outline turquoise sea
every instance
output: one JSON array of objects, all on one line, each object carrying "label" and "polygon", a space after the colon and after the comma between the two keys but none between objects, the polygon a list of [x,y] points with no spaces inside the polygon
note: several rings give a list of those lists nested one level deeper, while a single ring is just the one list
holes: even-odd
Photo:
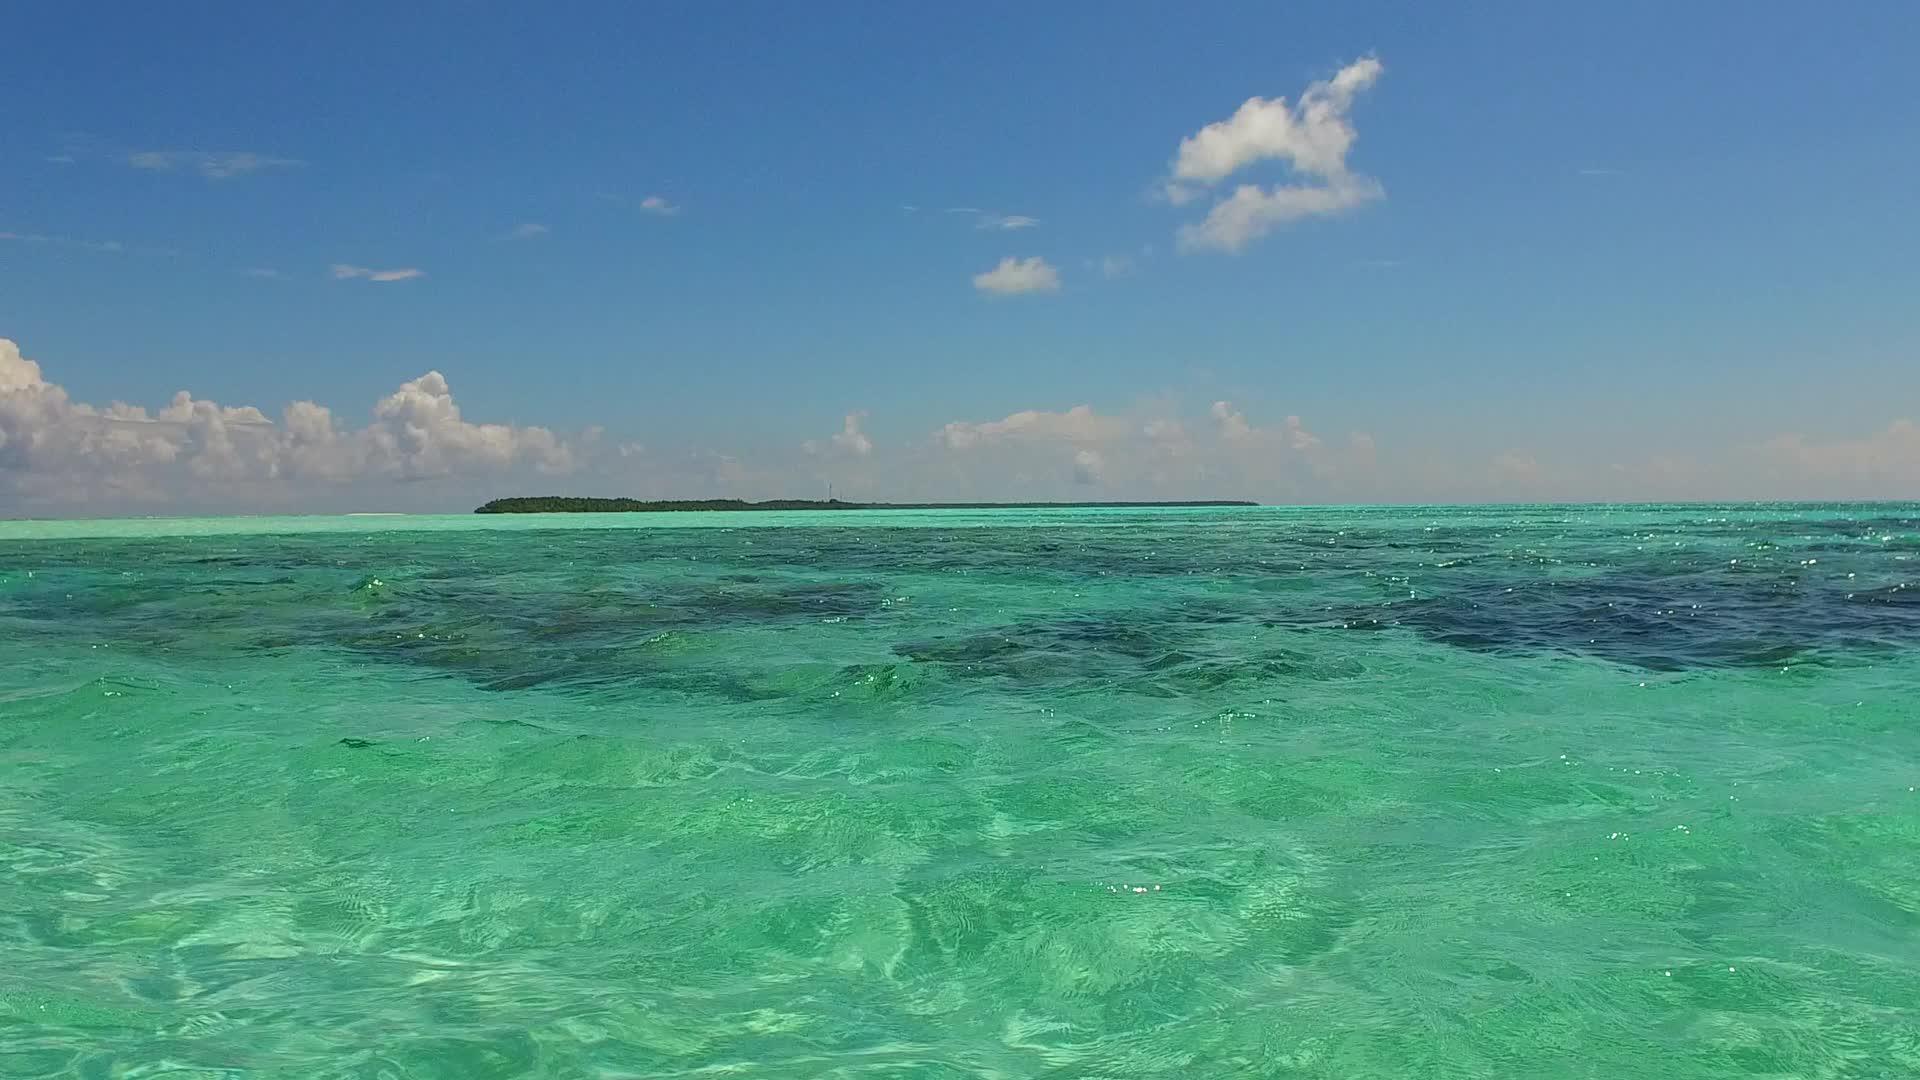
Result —
[{"label": "turquoise sea", "polygon": [[704,1078],[1915,1078],[1920,1060],[1920,506],[1837,505],[319,518],[0,523],[0,1074],[7,1077]]}]

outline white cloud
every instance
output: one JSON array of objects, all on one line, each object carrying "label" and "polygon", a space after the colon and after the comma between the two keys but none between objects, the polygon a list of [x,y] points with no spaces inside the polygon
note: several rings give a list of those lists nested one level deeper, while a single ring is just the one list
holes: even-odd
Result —
[{"label": "white cloud", "polygon": [[376,404],[370,423],[357,429],[341,425],[326,407],[303,400],[287,405],[278,423],[252,406],[228,407],[181,392],[157,411],[118,402],[102,407],[74,401],[9,339],[0,339],[0,493],[56,503],[80,503],[99,496],[124,500],[284,499],[297,483],[335,485],[379,479],[410,480],[495,474],[517,469],[564,473],[575,465],[574,449],[546,428],[470,422],[463,417],[443,376],[434,371],[406,383]]},{"label": "white cloud", "polygon": [[829,438],[824,444],[811,440],[803,444],[803,449],[810,454],[819,454],[834,452],[856,456],[869,455],[873,449],[873,442],[861,429],[861,424],[867,414],[863,411],[849,412],[844,418],[842,430]]},{"label": "white cloud", "polygon": [[1184,424],[1178,419],[1166,417],[1156,417],[1147,421],[1142,427],[1142,434],[1150,441],[1158,445],[1170,447],[1183,447],[1189,444],[1190,440]]},{"label": "white cloud", "polygon": [[39,365],[22,354],[16,343],[9,339],[0,339],[0,393],[15,393],[39,389],[45,385]]},{"label": "white cloud", "polygon": [[375,282],[386,283],[410,280],[427,276],[424,270],[410,267],[379,270],[347,264],[333,264],[330,269],[332,277],[337,280],[364,279]]},{"label": "white cloud", "polygon": [[952,421],[935,433],[932,446],[945,465],[947,478],[960,477],[999,498],[1024,489],[1031,498],[1040,486],[1061,497],[1073,487],[1098,484],[1121,497],[1164,498],[1227,497],[1296,500],[1307,490],[1353,484],[1372,472],[1374,455],[1370,443],[1329,448],[1294,415],[1273,426],[1258,426],[1228,401],[1215,402],[1207,412],[1211,422],[1191,427],[1163,400],[1124,414],[1103,413],[1086,404],[1063,411],[1026,410],[986,422]]},{"label": "white cloud", "polygon": [[1232,444],[1257,444],[1280,447],[1297,452],[1306,452],[1314,450],[1322,445],[1320,437],[1306,429],[1299,415],[1287,415],[1280,428],[1262,428],[1253,426],[1244,415],[1227,400],[1215,401],[1210,409],[1210,414],[1216,422],[1219,435],[1226,442]]},{"label": "white cloud", "polygon": [[1062,441],[1072,443],[1093,443],[1121,437],[1129,426],[1124,419],[1098,414],[1091,406],[1082,404],[1061,412],[1026,410],[1014,413],[1000,420],[974,423],[958,421],[947,423],[937,435],[937,440],[949,449],[960,450],[1007,441]]},{"label": "white cloud", "polygon": [[646,212],[662,216],[670,216],[679,214],[682,208],[673,204],[663,197],[657,194],[648,196],[642,199],[639,205],[640,209]]},{"label": "white cloud", "polygon": [[972,277],[976,290],[1003,295],[1037,292],[1053,292],[1059,289],[1060,281],[1057,269],[1038,256],[1021,259],[1009,256],[1002,259],[996,267]]},{"label": "white cloud", "polygon": [[1250,437],[1252,429],[1243,413],[1234,409],[1229,401],[1222,400],[1212,403],[1210,414],[1218,424],[1221,437],[1231,442],[1242,441]]},{"label": "white cloud", "polygon": [[37,233],[21,233],[9,231],[0,231],[0,242],[14,242],[34,246],[74,249],[100,254],[128,254],[144,256],[170,256],[180,254],[173,249],[130,246],[120,241],[87,239]]},{"label": "white cloud", "polygon": [[1539,484],[1544,474],[1543,467],[1534,456],[1518,450],[1509,450],[1496,455],[1491,462],[1493,473],[1498,482],[1524,489],[1530,489]]},{"label": "white cloud", "polygon": [[1083,448],[1075,453],[1073,468],[1073,480],[1078,485],[1092,485],[1100,483],[1103,478],[1105,463],[1104,459],[1098,451]]},{"label": "white cloud", "polygon": [[474,423],[464,420],[444,377],[435,370],[401,385],[394,393],[381,400],[374,409],[375,423],[365,430],[377,462],[390,474],[406,478],[440,476],[468,468],[501,469],[523,459],[549,470],[564,471],[571,463],[570,451],[546,428]]},{"label": "white cloud", "polygon": [[1036,227],[1040,224],[1039,219],[1028,215],[1018,214],[1004,214],[977,207],[963,206],[943,208],[942,213],[954,215],[961,215],[973,218],[977,229],[1007,231],[1016,231]]},{"label": "white cloud", "polygon": [[264,170],[295,168],[305,164],[300,160],[245,151],[225,151],[215,152],[170,150],[166,151],[149,150],[130,153],[126,162],[136,168],[151,171],[174,171],[192,168],[208,179],[228,179]]},{"label": "white cloud", "polygon": [[872,440],[860,428],[860,423],[865,413],[852,413],[845,418],[842,431],[832,437],[834,445],[847,452],[859,455],[869,454],[873,448]]},{"label": "white cloud", "polygon": [[837,455],[824,435],[813,457],[773,450],[732,454],[656,448],[643,458],[617,459],[611,451],[587,467],[607,492],[662,498],[689,498],[728,494],[750,499],[821,494],[829,481],[841,498],[887,501],[1087,498],[1148,499],[1245,498],[1273,504],[1347,502],[1474,502],[1525,499],[1909,498],[1920,496],[1920,424],[1904,421],[1842,436],[1798,435],[1684,452],[1635,445],[1632,457],[1610,459],[1585,451],[1572,433],[1563,447],[1507,447],[1480,442],[1495,433],[1477,430],[1462,444],[1459,432],[1414,445],[1357,432],[1320,433],[1309,419],[1205,401],[1185,406],[1157,397],[1120,409],[1024,410],[991,420],[958,419],[932,430],[928,439],[878,444],[866,456]]},{"label": "white cloud", "polygon": [[1134,261],[1131,257],[1123,255],[1107,255],[1100,260],[1099,266],[1102,276],[1108,279],[1113,279],[1125,276],[1133,272],[1135,265]]},{"label": "white cloud", "polygon": [[1040,224],[1038,219],[1024,215],[1008,215],[988,214],[982,216],[975,227],[983,229],[995,229],[1007,231],[1014,231],[1034,227]]},{"label": "white cloud", "polygon": [[550,227],[544,224],[536,223],[523,223],[514,227],[510,233],[511,237],[517,239],[536,239],[550,235],[551,231]]},{"label": "white cloud", "polygon": [[1200,223],[1182,226],[1177,235],[1180,246],[1187,251],[1212,250],[1235,253],[1279,226],[1306,217],[1332,214],[1354,207],[1380,196],[1378,184],[1368,178],[1350,177],[1326,186],[1287,186],[1265,189],[1253,184],[1239,186],[1231,197],[1216,203]]},{"label": "white cloud", "polygon": [[[0,507],[12,512],[295,508],[311,510],[464,508],[499,493],[548,490],[686,498],[726,495],[760,498],[816,493],[830,480],[843,498],[908,499],[1075,498],[1092,485],[1111,498],[1250,498],[1266,502],[1467,501],[1514,499],[1912,498],[1920,495],[1920,425],[1909,419],[1837,435],[1793,434],[1690,451],[1636,445],[1631,456],[1595,457],[1574,442],[1495,453],[1503,444],[1392,446],[1361,432],[1322,438],[1298,415],[1264,417],[1229,400],[1179,405],[1159,398],[1110,412],[1084,404],[1061,410],[1027,409],[989,420],[953,420],[922,440],[875,445],[858,411],[800,453],[729,448],[648,447],[588,430],[563,438],[546,428],[479,422],[464,415],[443,375],[431,371],[380,397],[364,420],[352,420],[312,401],[296,401],[277,411],[225,405],[182,392],[157,407],[77,402],[10,341],[0,339]],[[541,473],[569,473],[565,486],[532,478]]]},{"label": "white cloud", "polygon": [[1162,191],[1170,202],[1180,206],[1201,197],[1205,191],[1243,169],[1263,161],[1281,161],[1306,182],[1265,188],[1250,183],[1238,186],[1229,198],[1216,202],[1202,222],[1182,227],[1178,239],[1183,250],[1237,251],[1282,224],[1305,217],[1339,213],[1384,196],[1379,182],[1349,170],[1347,157],[1357,136],[1348,116],[1356,95],[1371,86],[1384,70],[1379,60],[1369,57],[1351,63],[1329,79],[1310,84],[1295,107],[1282,98],[1250,98],[1227,120],[1219,121],[1182,140]]},{"label": "white cloud", "polygon": [[[1308,451],[1321,446],[1321,438],[1305,429],[1299,416],[1289,415],[1284,418],[1284,431],[1289,448],[1298,451]],[[1366,446],[1371,446],[1371,436],[1361,433],[1356,433],[1360,440],[1364,440]]]},{"label": "white cloud", "polygon": [[1173,163],[1171,184],[1213,184],[1258,161],[1276,159],[1288,161],[1297,172],[1326,178],[1347,171],[1346,157],[1356,136],[1346,116],[1357,93],[1371,86],[1385,69],[1376,58],[1359,59],[1338,72],[1332,79],[1309,84],[1296,109],[1282,99],[1249,98],[1230,119],[1210,124],[1194,135],[1183,139]]},{"label": "white cloud", "polygon": [[265,267],[251,267],[242,271],[243,275],[252,278],[274,280],[281,280],[284,276],[279,270]]},{"label": "white cloud", "polygon": [[1889,496],[1911,497],[1920,494],[1920,425],[1909,419],[1901,419],[1867,436],[1822,442],[1797,433],[1777,436],[1746,454],[1768,467],[1805,479],[1801,494],[1818,494],[1826,497]]}]

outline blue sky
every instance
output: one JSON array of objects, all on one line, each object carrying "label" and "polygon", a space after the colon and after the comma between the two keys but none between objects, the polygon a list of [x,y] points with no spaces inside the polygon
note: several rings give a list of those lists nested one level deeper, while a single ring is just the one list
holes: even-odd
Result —
[{"label": "blue sky", "polygon": [[[825,479],[883,497],[1232,495],[1281,500],[1920,494],[1920,440],[1899,422],[1920,415],[1920,205],[1920,7],[1861,3],[1829,12],[1772,4],[1502,5],[978,5],[965,9],[581,4],[546,12],[530,5],[27,7],[9,16],[0,147],[0,333],[39,374],[16,379],[0,486],[22,513],[93,485],[87,508],[106,512],[146,491],[185,506],[286,497],[437,509],[505,489],[804,496]],[[296,401],[319,402],[353,439],[381,400],[429,370],[443,374],[464,422],[506,425],[504,444],[456,427],[439,448],[355,450],[352,464],[316,471],[193,459],[191,424],[158,416],[177,391],[263,417],[230,416],[244,443]],[[1328,122],[1354,138],[1330,168],[1234,128],[1245,162],[1170,201],[1181,143],[1260,97],[1296,118],[1314,87],[1368,62],[1379,67]],[[1351,193],[1224,250],[1184,250],[1180,237],[1243,184]],[[102,459],[98,416],[48,412],[47,386],[99,413],[115,400],[144,407],[143,449]],[[523,454],[513,432],[544,427],[567,452]],[[1113,425],[1054,420],[1079,405]]]}]

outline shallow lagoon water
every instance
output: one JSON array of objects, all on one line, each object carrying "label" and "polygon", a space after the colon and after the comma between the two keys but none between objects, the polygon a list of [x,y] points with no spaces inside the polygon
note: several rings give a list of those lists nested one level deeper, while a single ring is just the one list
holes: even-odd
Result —
[{"label": "shallow lagoon water", "polygon": [[0,524],[0,1076],[229,1077],[1899,1077],[1920,1074],[1920,508],[1865,505],[298,518]]}]

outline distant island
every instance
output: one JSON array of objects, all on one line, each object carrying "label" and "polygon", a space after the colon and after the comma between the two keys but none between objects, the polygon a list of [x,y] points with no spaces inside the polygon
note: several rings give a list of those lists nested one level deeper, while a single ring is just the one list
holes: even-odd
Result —
[{"label": "distant island", "polygon": [[1113,509],[1247,507],[1260,505],[1250,501],[1066,502],[883,503],[851,502],[836,500],[772,500],[755,502],[733,499],[647,501],[635,499],[549,496],[545,497],[514,497],[491,500],[474,511],[481,514],[537,513],[601,513],[628,512],[914,510],[1069,509]]}]

